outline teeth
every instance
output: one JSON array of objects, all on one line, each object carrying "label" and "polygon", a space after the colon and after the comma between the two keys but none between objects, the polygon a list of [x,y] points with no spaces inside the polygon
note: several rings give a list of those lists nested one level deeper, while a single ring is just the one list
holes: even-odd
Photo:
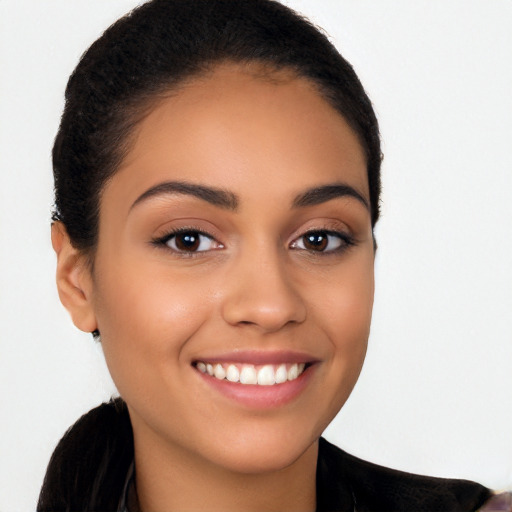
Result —
[{"label": "teeth", "polygon": [[277,369],[275,373],[275,382],[278,384],[282,383],[287,381],[288,377],[286,366],[285,364],[281,364]]},{"label": "teeth", "polygon": [[293,380],[297,378],[298,376],[298,365],[296,364],[292,364],[288,371],[288,380]]},{"label": "teeth", "polygon": [[238,369],[235,365],[231,364],[232,365],[229,365],[226,373],[226,377],[228,381],[233,382],[239,382],[240,378],[240,373]]},{"label": "teeth", "polygon": [[275,374],[272,365],[265,365],[258,371],[257,382],[260,385],[265,385],[267,386],[275,384]]},{"label": "teeth", "polygon": [[217,363],[213,365],[202,361],[197,361],[196,366],[201,373],[205,373],[220,380],[227,380],[230,382],[251,385],[271,386],[275,384],[281,384],[285,382],[294,380],[302,374],[305,369],[305,363],[282,364],[278,365],[267,364],[257,368],[253,365],[247,364],[242,365]]},{"label": "teeth", "polygon": [[214,375],[217,379],[222,380],[226,377],[226,372],[222,365],[220,364],[216,364],[214,368]]},{"label": "teeth", "polygon": [[240,383],[243,384],[257,384],[257,372],[254,366],[245,366],[242,370],[240,374]]}]

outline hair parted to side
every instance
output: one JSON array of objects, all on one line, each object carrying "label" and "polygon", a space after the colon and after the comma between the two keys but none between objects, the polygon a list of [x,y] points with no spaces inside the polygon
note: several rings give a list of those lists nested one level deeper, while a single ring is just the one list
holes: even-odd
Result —
[{"label": "hair parted to side", "polygon": [[55,208],[52,218],[63,222],[74,246],[92,256],[97,240],[100,195],[105,183],[115,172],[130,146],[130,137],[134,128],[160,97],[178,88],[189,80],[206,73],[222,62],[247,63],[256,62],[277,70],[287,69],[312,82],[319,92],[346,120],[358,136],[366,155],[372,220],[373,226],[379,217],[380,173],[381,154],[378,123],[370,101],[352,67],[339,53],[324,34],[298,14],[274,0],[154,0],[144,4],[116,22],[85,53],[70,78],[66,90],[66,104],[53,150],[53,164],[55,184]]}]

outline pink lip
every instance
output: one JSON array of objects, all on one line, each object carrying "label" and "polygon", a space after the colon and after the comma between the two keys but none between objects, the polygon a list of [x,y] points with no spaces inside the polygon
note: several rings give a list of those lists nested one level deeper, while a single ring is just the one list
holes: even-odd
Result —
[{"label": "pink lip", "polygon": [[217,353],[211,357],[207,355],[199,357],[194,361],[201,361],[211,363],[225,363],[229,362],[243,364],[252,364],[257,365],[291,363],[311,363],[318,362],[318,359],[308,354],[294,351],[233,351],[235,352]]},{"label": "pink lip", "polygon": [[[227,380],[220,380],[207,374],[202,373],[194,367],[192,367],[200,379],[211,389],[229,399],[246,408],[264,410],[274,409],[285,405],[291,402],[299,396],[305,389],[316,371],[317,364],[311,364],[297,379],[270,386],[250,385],[231,382]],[[243,363],[247,360],[239,361],[234,361],[232,357],[226,360]],[[213,361],[213,359],[208,359],[208,361]],[[255,363],[254,358],[251,363]],[[221,360],[226,361],[225,357]],[[275,362],[275,358],[271,361]]]}]

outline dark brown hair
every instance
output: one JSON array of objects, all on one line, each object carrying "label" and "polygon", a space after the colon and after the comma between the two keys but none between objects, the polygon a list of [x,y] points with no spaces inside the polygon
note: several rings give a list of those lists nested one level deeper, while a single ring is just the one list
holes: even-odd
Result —
[{"label": "dark brown hair", "polygon": [[[370,101],[352,67],[339,53],[324,34],[304,18],[275,0],[151,0],[112,25],[84,54],[67,84],[65,108],[53,150],[53,164],[55,183],[55,205],[53,220],[63,221],[74,247],[92,255],[96,246],[101,192],[107,181],[115,172],[129,148],[134,128],[160,97],[186,84],[188,80],[206,73],[222,62],[260,63],[270,70],[288,70],[310,81],[324,98],[343,116],[357,135],[366,154],[372,226],[379,216],[380,173],[381,155],[378,123]],[[126,405],[119,399],[93,410],[78,421],[61,440],[50,461],[37,508],[38,512],[82,510],[116,511],[133,454],[133,438]]]},{"label": "dark brown hair", "polygon": [[128,149],[133,128],[158,97],[182,85],[188,80],[205,73],[223,60],[238,63],[259,62],[272,69],[288,69],[312,82],[321,94],[346,120],[358,136],[366,154],[372,221],[373,226],[379,217],[380,171],[381,155],[378,125],[371,103],[353,69],[323,34],[308,21],[280,3],[270,0],[154,0],[143,5],[115,23],[84,54],[68,82],[65,108],[53,150],[53,164],[55,183],[55,208],[52,218],[63,222],[74,246],[85,251],[93,250],[96,244],[101,190],[113,174]]}]

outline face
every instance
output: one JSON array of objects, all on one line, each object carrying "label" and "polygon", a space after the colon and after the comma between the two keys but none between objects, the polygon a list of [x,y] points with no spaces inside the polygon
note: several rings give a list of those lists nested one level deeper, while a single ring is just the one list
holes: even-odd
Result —
[{"label": "face", "polygon": [[270,80],[233,65],[226,65],[161,101],[138,127],[132,148],[112,180],[106,185],[101,198],[99,238],[91,284],[91,303],[109,370],[131,413],[136,446],[192,457],[239,472],[263,472],[286,467],[308,450],[346,401],[358,377],[365,356],[373,298],[373,247],[365,157],[357,138],[340,115],[328,105],[307,81],[283,74]]}]

